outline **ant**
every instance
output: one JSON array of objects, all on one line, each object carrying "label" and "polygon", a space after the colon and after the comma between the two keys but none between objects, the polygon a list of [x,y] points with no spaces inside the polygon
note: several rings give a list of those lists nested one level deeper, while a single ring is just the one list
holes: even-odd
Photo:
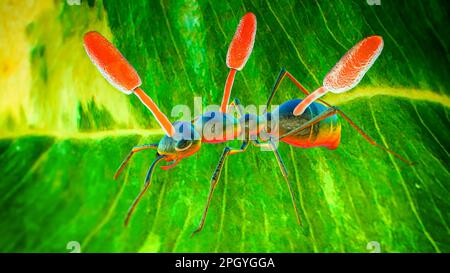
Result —
[{"label": "ant", "polygon": [[[147,173],[144,186],[129,209],[125,221],[126,227],[137,205],[150,186],[153,172],[156,165],[163,160],[170,163],[160,168],[167,170],[175,166],[182,160],[198,152],[203,143],[219,143],[239,139],[243,140],[240,148],[225,147],[210,181],[210,190],[200,224],[193,234],[200,232],[203,228],[214,191],[219,181],[224,164],[228,156],[245,152],[250,144],[272,150],[288,187],[298,223],[301,226],[301,222],[292,186],[288,178],[288,172],[275,144],[280,141],[293,146],[302,148],[323,147],[330,149],[336,149],[340,143],[341,125],[338,114],[371,144],[377,146],[408,164],[412,163],[396,153],[377,143],[339,109],[320,99],[327,92],[342,93],[354,88],[360,81],[381,53],[384,45],[382,36],[371,36],[360,41],[343,56],[324,78],[323,85],[312,93],[308,92],[294,76],[283,68],[280,72],[265,106],[264,114],[260,116],[242,113],[238,98],[229,104],[230,95],[236,72],[242,70],[251,54],[255,39],[257,23],[255,14],[249,12],[242,17],[227,52],[226,63],[230,69],[225,86],[220,111],[210,111],[194,118],[191,122],[179,121],[172,124],[148,95],[139,87],[142,83],[138,74],[114,45],[96,31],[87,32],[84,37],[84,47],[92,62],[112,85],[124,93],[136,95],[151,112],[165,133],[159,143],[133,147],[128,155],[118,169],[114,177],[116,180],[134,153],[150,149],[157,150],[156,156]],[[283,103],[275,111],[266,112],[286,75],[306,96],[304,99],[294,99]],[[237,107],[238,118],[229,113],[230,106]],[[206,130],[206,125],[210,126],[211,130]]]}]

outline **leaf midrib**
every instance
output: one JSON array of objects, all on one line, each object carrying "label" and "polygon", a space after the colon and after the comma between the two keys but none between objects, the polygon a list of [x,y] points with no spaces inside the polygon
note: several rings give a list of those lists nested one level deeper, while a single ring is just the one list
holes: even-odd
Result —
[{"label": "leaf midrib", "polygon": [[[345,94],[328,94],[325,100],[329,103],[337,106],[349,104],[357,100],[368,99],[378,96],[383,96],[391,98],[403,99],[415,101],[419,101],[439,104],[447,108],[450,108],[450,97],[430,90],[386,87],[380,87],[378,88],[358,88],[353,92]],[[111,130],[107,130],[94,132],[83,132],[43,130],[30,130],[19,132],[3,132],[0,137],[0,139],[12,139],[29,136],[49,136],[60,139],[95,139],[109,137],[116,137],[134,135],[148,136],[152,135],[154,136],[163,135],[163,131],[160,129],[115,129]]]}]

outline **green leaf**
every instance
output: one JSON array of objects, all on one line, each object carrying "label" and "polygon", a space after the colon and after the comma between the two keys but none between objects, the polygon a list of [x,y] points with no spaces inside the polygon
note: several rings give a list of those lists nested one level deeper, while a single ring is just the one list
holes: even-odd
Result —
[{"label": "green leaf", "polygon": [[[18,20],[13,28],[4,30],[5,37],[17,37],[17,49],[23,48],[29,56],[13,53],[1,55],[1,78],[0,143],[0,252],[70,252],[65,246],[71,241],[80,242],[82,252],[368,252],[367,244],[372,241],[380,242],[382,252],[450,252],[450,242],[449,107],[449,54],[448,3],[444,1],[381,1],[381,6],[370,6],[364,1],[312,1],[197,1],[96,1],[95,5],[83,2],[81,6],[55,4],[29,11],[18,5],[11,13],[31,14],[32,24]],[[258,19],[258,31],[254,51],[244,70],[237,75],[233,93],[244,105],[265,103],[280,69],[284,66],[310,90],[319,87],[322,78],[346,50],[366,36],[377,34],[385,38],[385,50],[357,89],[344,94],[326,96],[326,100],[339,107],[379,143],[395,151],[416,164],[409,166],[366,142],[349,124],[343,121],[341,144],[337,150],[293,148],[281,142],[280,151],[292,181],[303,224],[297,225],[288,190],[272,153],[251,148],[245,153],[231,156],[226,164],[213,198],[204,230],[191,239],[191,234],[199,223],[209,189],[209,180],[225,145],[202,145],[202,151],[166,172],[156,167],[151,188],[142,199],[127,229],[123,224],[127,210],[142,187],[147,170],[156,156],[153,150],[137,153],[117,181],[112,180],[116,169],[134,145],[158,142],[162,135],[154,119],[137,99],[125,96],[108,85],[87,58],[82,47],[82,35],[89,30],[98,30],[112,40],[141,75],[144,88],[167,115],[176,104],[186,104],[192,108],[194,96],[202,96],[203,106],[220,103],[227,72],[225,64],[226,50],[240,17],[247,11],[253,11]],[[273,104],[304,95],[286,80]],[[10,73],[9,66],[17,62],[20,73]]]}]

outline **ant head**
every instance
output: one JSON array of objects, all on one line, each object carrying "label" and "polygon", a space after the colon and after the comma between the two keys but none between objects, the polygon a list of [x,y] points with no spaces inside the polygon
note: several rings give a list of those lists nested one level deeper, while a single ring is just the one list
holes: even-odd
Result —
[{"label": "ant head", "polygon": [[174,164],[179,162],[182,159],[191,156],[199,150],[201,146],[201,138],[199,133],[197,132],[192,124],[188,122],[176,122],[173,124],[176,132],[173,137],[166,135],[161,139],[158,145],[157,150],[158,155],[164,155],[165,161],[174,161]]}]

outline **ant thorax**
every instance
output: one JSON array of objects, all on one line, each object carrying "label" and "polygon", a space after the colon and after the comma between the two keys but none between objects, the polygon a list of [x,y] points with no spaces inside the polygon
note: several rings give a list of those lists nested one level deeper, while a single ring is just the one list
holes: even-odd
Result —
[{"label": "ant thorax", "polygon": [[218,143],[236,139],[240,135],[241,131],[241,126],[239,120],[233,116],[229,114],[223,113],[219,111],[209,111],[197,117],[193,120],[193,124],[195,129],[201,136],[202,142],[211,143]]},{"label": "ant thorax", "polygon": [[266,116],[258,116],[254,114],[245,114],[237,118],[234,115],[217,111],[209,111],[197,117],[192,121],[195,129],[199,134],[201,136],[202,142],[211,143],[217,143],[224,142],[236,139],[246,141],[258,139],[259,135],[266,127]]}]

